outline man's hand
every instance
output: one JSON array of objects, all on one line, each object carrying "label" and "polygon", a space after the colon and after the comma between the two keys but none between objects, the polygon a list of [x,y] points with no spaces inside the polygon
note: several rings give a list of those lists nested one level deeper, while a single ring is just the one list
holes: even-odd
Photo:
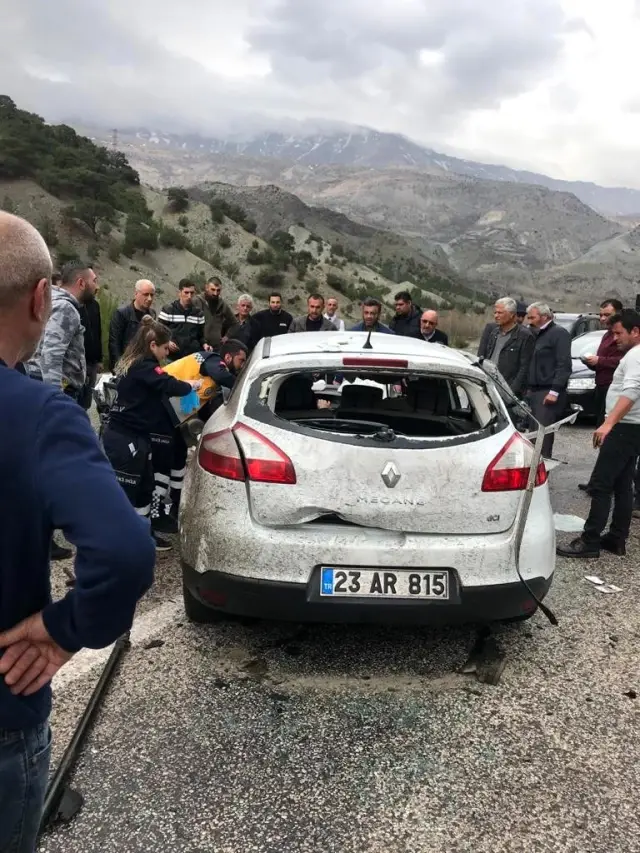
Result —
[{"label": "man's hand", "polygon": [[177,344],[173,341],[170,341],[168,347],[169,345],[169,350],[172,352],[177,352],[179,348]]},{"label": "man's hand", "polygon": [[587,356],[582,360],[589,366],[593,368],[596,367],[599,362],[599,357],[595,355]]},{"label": "man's hand", "polygon": [[205,343],[203,346],[203,350],[207,352],[211,352],[213,351],[212,347],[208,344]]},{"label": "man's hand", "polygon": [[63,665],[71,659],[72,655],[56,644],[46,630],[41,612],[26,619],[10,630],[0,633],[0,648],[5,649],[0,661],[0,674],[4,679],[12,694],[28,696],[38,691],[48,683]]},{"label": "man's hand", "polygon": [[548,393],[545,397],[543,401],[544,406],[545,405],[552,405],[556,403],[557,403],[558,397],[557,395],[552,393]]},{"label": "man's hand", "polygon": [[594,448],[601,447],[604,442],[606,438],[612,430],[612,426],[605,422],[594,432],[593,437],[593,444]]}]

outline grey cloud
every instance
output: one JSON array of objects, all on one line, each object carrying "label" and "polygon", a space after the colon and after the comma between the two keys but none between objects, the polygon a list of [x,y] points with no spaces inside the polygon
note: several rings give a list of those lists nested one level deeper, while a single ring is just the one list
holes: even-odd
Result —
[{"label": "grey cloud", "polygon": [[[0,93],[10,94],[18,104],[53,120],[76,119],[108,126],[140,126],[213,135],[241,129],[276,129],[288,121],[308,120],[316,127],[324,120],[374,126],[380,129],[405,133],[446,150],[473,110],[494,107],[507,97],[529,90],[552,73],[562,52],[564,35],[586,29],[582,20],[565,18],[559,0],[376,0],[233,0],[231,8],[227,0],[157,0],[0,0]],[[199,60],[216,55],[228,43],[244,40],[252,54],[267,58],[272,72],[264,77],[228,79],[208,71]],[[549,127],[549,138],[561,148],[571,129]],[[551,92],[555,105],[571,104],[571,92],[560,87]],[[419,62],[422,50],[438,52],[441,62],[426,66]],[[593,167],[606,158],[593,143]],[[513,141],[514,156],[526,156]]]},{"label": "grey cloud", "polygon": [[[494,0],[490,3],[473,0],[418,0],[402,5],[392,0],[379,0],[377,5],[358,0],[324,0],[282,0],[273,10],[269,19],[251,28],[248,35],[253,46],[269,55],[276,73],[285,78],[295,73],[297,79],[313,79],[324,73],[335,79],[354,80],[386,67],[393,78],[395,71],[404,75],[410,89],[418,87],[425,97],[432,93],[434,103],[441,107],[448,102],[448,111],[496,104],[501,98],[519,93],[549,70],[561,54],[563,36],[569,27],[575,28],[579,22],[566,19],[558,0]],[[419,59],[421,50],[440,51],[443,61],[435,67],[422,68]]]}]

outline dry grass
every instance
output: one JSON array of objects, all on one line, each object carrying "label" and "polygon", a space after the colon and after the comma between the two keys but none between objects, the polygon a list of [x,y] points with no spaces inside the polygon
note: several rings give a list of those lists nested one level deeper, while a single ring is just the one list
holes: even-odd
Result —
[{"label": "dry grass", "polygon": [[492,313],[488,310],[482,314],[461,312],[457,310],[440,313],[439,328],[448,334],[451,346],[463,349],[476,346],[480,339],[485,325],[492,320]]}]

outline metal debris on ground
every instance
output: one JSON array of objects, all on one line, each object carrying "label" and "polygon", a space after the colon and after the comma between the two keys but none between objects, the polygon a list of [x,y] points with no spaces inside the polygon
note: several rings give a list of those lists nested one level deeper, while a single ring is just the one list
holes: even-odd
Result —
[{"label": "metal debris on ground", "polygon": [[497,686],[506,666],[506,657],[488,628],[484,628],[479,631],[468,658],[461,670],[462,674],[474,674],[479,682]]},{"label": "metal debris on ground", "polygon": [[554,525],[557,532],[576,533],[583,531],[585,520],[577,516],[554,513]]},{"label": "metal debris on ground", "polygon": [[585,576],[585,579],[593,585],[595,589],[604,594],[613,594],[622,592],[622,588],[612,584],[607,583],[597,576]]}]

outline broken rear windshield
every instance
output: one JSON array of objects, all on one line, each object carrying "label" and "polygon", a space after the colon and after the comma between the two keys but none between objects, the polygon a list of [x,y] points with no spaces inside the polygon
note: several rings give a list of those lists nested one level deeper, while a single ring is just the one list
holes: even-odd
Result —
[{"label": "broken rear windshield", "polygon": [[475,434],[498,422],[499,414],[482,383],[463,377],[452,377],[412,371],[369,373],[344,369],[338,374],[292,371],[278,372],[259,378],[254,384],[259,404],[275,416],[281,426],[285,423],[320,433],[360,437],[392,442],[396,437],[407,439],[443,439]]}]

